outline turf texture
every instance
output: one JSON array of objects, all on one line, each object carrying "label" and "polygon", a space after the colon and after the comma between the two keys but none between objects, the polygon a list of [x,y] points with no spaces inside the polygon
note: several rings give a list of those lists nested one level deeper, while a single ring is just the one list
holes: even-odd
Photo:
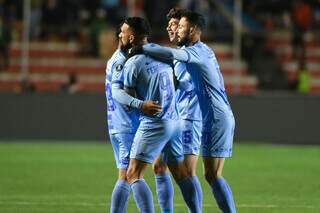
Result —
[{"label": "turf texture", "polygon": [[[40,141],[27,143],[2,141],[0,145],[0,213],[105,213],[109,211],[111,193],[117,176],[117,170],[115,166],[111,145],[97,142],[71,143]],[[287,213],[315,213],[320,212],[320,146],[299,146],[235,143],[233,157],[225,162],[224,176],[228,181],[233,191],[239,213]],[[198,175],[202,185],[204,197],[203,204],[203,213],[219,212],[214,200],[210,189],[204,180],[202,173],[201,158],[198,165]],[[176,213],[186,213],[187,211],[179,190],[175,183],[175,194],[174,201]],[[155,192],[153,176],[150,167],[145,177],[153,192]],[[138,211],[131,195],[128,206],[127,213],[134,213]],[[154,200],[156,212],[160,212],[156,197],[154,193]]]}]

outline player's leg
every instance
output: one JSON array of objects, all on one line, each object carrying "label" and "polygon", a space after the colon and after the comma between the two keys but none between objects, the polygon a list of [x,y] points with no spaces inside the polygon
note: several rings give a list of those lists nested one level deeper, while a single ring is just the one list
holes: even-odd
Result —
[{"label": "player's leg", "polygon": [[193,178],[189,176],[185,165],[183,161],[183,148],[181,140],[181,129],[177,127],[177,123],[171,125],[171,129],[176,129],[171,140],[168,142],[163,150],[163,161],[166,162],[171,173],[179,187],[182,193],[184,199],[188,207],[190,212],[201,212],[201,208],[199,204],[199,200],[196,188],[196,184],[194,182]]},{"label": "player's leg", "polygon": [[232,153],[232,149],[234,126],[234,119],[232,113],[227,114],[217,115],[215,116],[221,116],[220,118],[214,121],[213,128],[210,132],[203,132],[202,143],[202,150],[204,170],[204,174],[205,178],[211,187],[215,198],[218,205],[221,210],[225,213],[235,213],[236,211],[235,205],[231,189],[227,182],[223,177],[222,174],[225,158],[226,157],[231,157]]},{"label": "player's leg", "polygon": [[193,180],[196,186],[199,202],[201,210],[202,208],[202,190],[200,182],[196,174],[196,167],[198,159],[200,149],[201,141],[201,137],[202,121],[188,120],[182,120],[182,141],[184,153],[184,164],[186,167],[188,174]]},{"label": "player's leg", "polygon": [[202,188],[198,177],[196,174],[196,165],[198,160],[198,156],[196,155],[189,154],[185,154],[184,157],[184,164],[186,168],[188,176],[190,176],[195,185],[198,197],[198,202],[200,206],[201,210],[202,208],[202,201],[203,197],[202,192]]},{"label": "player's leg", "polygon": [[126,178],[126,169],[119,169],[119,177],[114,187],[111,198],[111,204],[110,213],[125,212],[126,212],[126,209],[128,200],[130,193],[130,186]]},{"label": "player's leg", "polygon": [[155,175],[156,189],[158,200],[161,210],[162,213],[169,213],[173,212],[173,202],[174,190],[171,178],[169,172],[168,174],[167,164],[162,161],[161,155],[159,156],[158,156],[153,164],[153,170]]},{"label": "player's leg", "polygon": [[114,150],[114,153],[118,170],[118,179],[114,187],[111,198],[111,202],[110,213],[121,213],[126,211],[127,202],[130,194],[130,186],[127,180],[126,175],[127,169],[129,162],[129,155],[133,138],[133,134],[110,134],[110,140]]},{"label": "player's leg", "polygon": [[165,125],[163,121],[155,121],[143,120],[140,124],[135,136],[130,155],[130,159],[129,167],[127,173],[127,177],[132,189],[136,203],[139,209],[142,213],[149,212],[154,212],[153,199],[151,191],[149,187],[143,178],[144,172],[148,164],[153,163],[156,158],[161,152],[161,151],[169,139],[168,132]]},{"label": "player's leg", "polygon": [[235,205],[231,189],[227,182],[223,177],[222,174],[224,162],[225,158],[204,157],[203,160],[205,177],[207,181],[210,185],[212,189],[212,191],[220,209],[225,213],[232,213],[236,212]]},{"label": "player's leg", "polygon": [[198,156],[197,155],[189,154],[185,154],[184,157],[184,164],[186,168],[187,172],[189,176],[196,176],[196,167],[198,159]]},{"label": "player's leg", "polygon": [[196,213],[201,212],[201,204],[200,206],[197,190],[197,186],[195,182],[194,178],[188,175],[187,170],[183,162],[184,161],[170,161],[172,162],[168,162],[168,166],[171,173],[179,187],[185,201],[191,213]]},{"label": "player's leg", "polygon": [[144,174],[147,167],[148,163],[141,161],[137,159],[131,159],[129,165],[129,167],[127,173],[127,177],[128,181],[130,184],[134,197],[136,203],[141,213],[154,213],[154,209],[152,192],[151,191],[148,185],[144,179]]}]

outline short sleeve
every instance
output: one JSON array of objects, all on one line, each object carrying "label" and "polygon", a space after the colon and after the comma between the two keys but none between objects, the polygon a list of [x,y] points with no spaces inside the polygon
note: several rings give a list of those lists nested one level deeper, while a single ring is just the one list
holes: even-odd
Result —
[{"label": "short sleeve", "polygon": [[113,69],[112,76],[112,84],[115,83],[119,84],[123,86],[124,78],[124,66],[122,61],[120,62],[119,61],[115,62],[112,66],[112,71]]}]

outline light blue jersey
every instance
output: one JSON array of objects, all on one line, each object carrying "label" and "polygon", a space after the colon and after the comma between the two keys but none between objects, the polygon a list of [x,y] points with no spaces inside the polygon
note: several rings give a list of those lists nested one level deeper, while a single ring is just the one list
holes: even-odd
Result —
[{"label": "light blue jersey", "polygon": [[232,154],[232,149],[234,129],[235,124],[234,119],[224,86],[224,82],[217,60],[213,51],[208,46],[201,42],[198,42],[190,47],[185,48],[184,51],[186,51],[188,57],[187,62],[187,69],[193,80],[199,101],[203,119],[202,142],[202,155],[206,157],[208,156],[217,157],[230,157]]},{"label": "light blue jersey", "polygon": [[176,97],[175,97],[177,109],[178,109],[179,115],[181,119],[200,121],[202,120],[200,107],[199,104],[194,85],[190,75],[187,71],[186,64],[182,62],[176,61],[174,61],[174,69],[175,75],[178,81],[179,81],[179,85],[176,92]]},{"label": "light blue jersey", "polygon": [[191,46],[181,49],[177,49],[162,47],[153,48],[143,47],[145,53],[154,57],[161,59],[167,59],[178,60],[186,63],[186,67],[192,78],[198,98],[201,110],[203,122],[202,131],[202,156],[223,157],[230,157],[232,153],[233,136],[235,123],[233,115],[226,93],[223,79],[217,60],[213,51],[205,44],[200,41]]},{"label": "light blue jersey", "polygon": [[[163,152],[163,162],[174,161],[183,161],[183,148],[180,139],[180,125],[178,121],[178,114],[175,105],[174,96],[173,71],[172,67],[165,63],[153,59],[145,55],[135,55],[126,62],[124,70],[124,84],[126,88],[134,89],[136,93],[136,98],[143,101],[148,100],[158,101],[158,105],[162,106],[162,111],[154,116],[149,116],[142,114],[140,120],[140,124],[136,133],[129,158],[137,159],[151,164],[159,154]],[[151,48],[154,45],[148,44]]]},{"label": "light blue jersey", "polygon": [[190,75],[187,71],[186,64],[182,62],[175,60],[174,65],[175,76],[179,82],[179,85],[176,91],[176,104],[181,120],[181,141],[183,145],[184,155],[198,155],[200,151],[201,138],[202,122],[202,117],[198,99],[193,82]]},{"label": "light blue jersey", "polygon": [[[200,105],[204,120],[209,120],[214,119],[214,115],[219,111],[232,111],[225,91],[224,82],[217,60],[214,53],[208,46],[201,42],[197,42],[197,43],[190,47],[183,49],[188,53],[187,69],[190,74],[192,78],[196,89]],[[206,122],[204,122],[204,130],[213,128],[211,126],[206,126]]]},{"label": "light blue jersey", "polygon": [[118,49],[114,53],[107,63],[105,84],[105,88],[107,103],[107,110],[108,128],[110,134],[123,133],[135,133],[137,128],[139,124],[139,115],[138,111],[134,110],[130,110],[127,106],[121,104],[114,100],[111,89],[111,84],[115,83],[123,85],[123,68],[126,61],[125,55]]},{"label": "light blue jersey", "polygon": [[[136,92],[136,97],[140,100],[149,100],[158,101],[158,105],[162,106],[162,112],[152,117],[144,115],[141,115],[142,119],[146,118],[165,119],[177,119],[177,114],[174,103],[174,96],[173,71],[171,67],[167,64],[153,59],[145,55],[137,55],[132,57],[126,62],[124,70],[125,70],[124,85],[128,88],[134,88]],[[149,46],[153,46],[150,43]]]}]

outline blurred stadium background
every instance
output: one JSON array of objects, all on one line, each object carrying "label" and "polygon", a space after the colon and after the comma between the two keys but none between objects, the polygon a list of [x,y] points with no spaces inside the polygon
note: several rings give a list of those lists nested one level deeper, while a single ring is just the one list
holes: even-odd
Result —
[{"label": "blurred stadium background", "polygon": [[[320,0],[268,0],[262,1],[246,0],[30,0],[0,0],[0,212],[33,212],[105,212],[108,207],[113,184],[117,175],[107,134],[104,92],[104,78],[106,62],[115,49],[115,29],[125,16],[141,16],[148,19],[152,27],[151,41],[169,46],[166,31],[166,15],[170,8],[177,6],[194,10],[204,15],[207,22],[207,28],[202,38],[215,52],[221,68],[236,120],[234,157],[226,163],[225,175],[233,188],[239,212],[320,212],[320,124]],[[218,212],[206,183],[201,179],[205,194],[203,212]],[[175,199],[176,212],[187,213],[177,188]],[[128,212],[138,212],[130,199]],[[152,182],[152,174],[148,172],[147,179]],[[199,177],[203,169],[199,164]]]}]

